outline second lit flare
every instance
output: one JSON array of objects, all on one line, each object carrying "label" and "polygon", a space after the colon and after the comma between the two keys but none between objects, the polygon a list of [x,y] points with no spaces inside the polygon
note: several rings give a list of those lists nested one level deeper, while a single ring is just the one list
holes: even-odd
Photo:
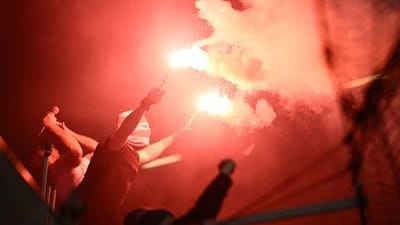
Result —
[{"label": "second lit flare", "polygon": [[190,68],[198,70],[203,71],[207,69],[209,63],[208,54],[197,46],[191,46],[193,47],[174,52],[170,57],[169,59],[169,63],[172,68]]},{"label": "second lit flare", "polygon": [[225,115],[230,112],[232,106],[231,101],[227,96],[222,96],[217,92],[211,92],[213,93],[209,93],[202,96],[198,99],[197,106],[198,110],[206,112],[212,115]]},{"label": "second lit flare", "polygon": [[192,115],[186,126],[190,128],[194,119],[196,118],[199,112],[205,112],[211,115],[216,116],[222,116],[226,115],[230,113],[232,109],[232,103],[230,99],[226,96],[222,96],[217,92],[211,92],[200,96],[197,102],[197,106],[196,110]]}]

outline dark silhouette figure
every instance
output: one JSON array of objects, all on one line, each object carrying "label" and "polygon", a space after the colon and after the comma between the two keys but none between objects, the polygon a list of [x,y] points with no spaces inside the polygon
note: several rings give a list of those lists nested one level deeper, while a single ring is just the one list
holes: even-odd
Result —
[{"label": "dark silhouette figure", "polygon": [[222,161],[219,165],[219,173],[210,183],[198,199],[194,207],[189,210],[186,214],[179,218],[173,219],[173,214],[164,209],[155,209],[151,210],[141,209],[137,209],[127,214],[124,221],[124,225],[180,225],[199,224],[204,221],[215,219],[222,207],[223,201],[226,196],[228,191],[232,185],[231,174],[234,172],[235,164],[232,160],[228,159]]}]

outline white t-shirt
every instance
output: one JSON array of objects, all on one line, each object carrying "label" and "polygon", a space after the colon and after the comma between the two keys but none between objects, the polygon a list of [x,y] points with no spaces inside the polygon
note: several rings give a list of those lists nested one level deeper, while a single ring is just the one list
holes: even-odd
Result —
[{"label": "white t-shirt", "polygon": [[52,189],[56,189],[56,208],[58,208],[68,197],[71,193],[82,181],[84,177],[88,167],[90,163],[90,158],[87,156],[82,158],[80,165],[76,167],[71,169],[70,167],[66,165],[61,156],[55,163],[49,167],[49,178],[52,182]]}]

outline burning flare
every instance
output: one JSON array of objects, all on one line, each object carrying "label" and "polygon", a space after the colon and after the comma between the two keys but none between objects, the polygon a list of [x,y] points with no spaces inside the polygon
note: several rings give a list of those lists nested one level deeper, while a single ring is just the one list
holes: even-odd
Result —
[{"label": "burning flare", "polygon": [[207,53],[196,46],[192,46],[191,48],[183,49],[172,54],[169,59],[169,63],[172,68],[190,68],[198,70],[203,71],[208,67],[209,61],[208,55]]},{"label": "burning flare", "polygon": [[205,112],[213,116],[218,116],[218,118],[231,126],[235,128],[239,131],[243,128],[250,129],[260,129],[269,126],[275,118],[276,114],[272,107],[268,103],[265,99],[258,100],[256,104],[255,108],[252,107],[243,100],[245,99],[237,98],[231,99],[226,96],[222,96],[219,92],[215,91],[203,95],[198,98],[197,107],[196,111],[194,112],[186,125],[187,128],[191,128],[193,122],[197,116],[201,112]]},{"label": "burning flare", "polygon": [[231,100],[226,96],[222,96],[218,93],[216,92],[212,92],[202,96],[198,99],[197,106],[198,110],[206,112],[213,115],[224,115],[228,114],[231,110],[232,106]]}]

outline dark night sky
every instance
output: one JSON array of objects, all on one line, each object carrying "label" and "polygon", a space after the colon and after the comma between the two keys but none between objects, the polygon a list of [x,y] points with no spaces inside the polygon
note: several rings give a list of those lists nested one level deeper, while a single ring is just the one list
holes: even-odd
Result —
[{"label": "dark night sky", "polygon": [[[36,135],[40,129],[42,116],[53,104],[60,107],[59,118],[67,123],[71,128],[100,140],[106,137],[114,129],[116,116],[120,112],[136,106],[149,89],[159,84],[167,71],[166,56],[170,49],[189,45],[193,41],[209,35],[212,29],[197,16],[194,0],[138,1],[119,0],[113,1],[43,0],[33,1],[2,1],[1,70],[1,100],[0,133],[23,161],[33,147],[42,141]],[[329,153],[331,146],[339,141],[341,124],[330,124],[333,114],[312,112],[300,106],[293,111],[285,111],[285,107],[277,103],[278,116],[271,127],[250,133],[237,134],[225,124],[204,115],[196,119],[193,132],[172,146],[165,154],[180,153],[185,158],[181,163],[140,172],[124,207],[125,211],[138,207],[165,207],[179,215],[192,206],[203,188],[217,172],[216,166],[222,158],[231,157],[238,161],[238,167],[234,177],[234,187],[229,194],[221,216],[226,218],[245,205],[266,194],[270,195],[266,204],[244,213],[292,206],[349,196],[351,191],[348,173],[330,181],[324,180],[345,167],[348,156],[344,150],[337,150],[333,157]],[[355,9],[367,5],[361,1],[328,1],[307,1],[321,12],[320,30],[331,57],[326,56],[337,81],[378,71],[384,66],[398,36],[400,15],[399,4],[394,1],[367,1],[373,6],[362,14],[353,15]],[[148,114],[155,140],[179,128],[192,113],[196,96],[209,85],[209,81],[194,71],[182,71],[174,73],[167,85],[167,92],[160,104],[153,107]],[[356,212],[349,211],[287,221],[281,224],[319,224],[354,224],[357,220]],[[365,27],[357,27],[357,20],[351,20],[355,16],[365,16]],[[296,177],[295,181],[275,190],[285,179]],[[249,146],[255,147],[250,155],[243,154]],[[308,164],[320,162],[299,174]]]},{"label": "dark night sky", "polygon": [[[171,1],[139,3],[122,1],[113,3],[111,8],[105,3],[99,2],[95,4],[89,2],[83,3],[71,1],[42,1],[34,2],[8,2],[6,39],[3,54],[4,70],[1,75],[5,80],[3,89],[6,107],[2,107],[7,116],[2,116],[2,125],[6,126],[4,136],[10,140],[11,145],[20,145],[16,148],[26,148],[28,143],[21,143],[21,138],[31,143],[29,136],[39,130],[42,115],[53,105],[59,105],[61,109],[60,117],[72,126],[87,127],[89,133],[98,138],[105,137],[114,126],[113,121],[118,112],[135,106],[146,93],[148,89],[158,84],[166,71],[166,50],[171,46],[191,41],[197,36],[200,28],[205,26],[196,16],[193,2],[185,4]],[[179,112],[183,111],[178,109],[173,111]],[[185,88],[177,91],[184,92]],[[23,130],[16,128],[23,126]],[[9,127],[13,127],[11,132]]]}]

